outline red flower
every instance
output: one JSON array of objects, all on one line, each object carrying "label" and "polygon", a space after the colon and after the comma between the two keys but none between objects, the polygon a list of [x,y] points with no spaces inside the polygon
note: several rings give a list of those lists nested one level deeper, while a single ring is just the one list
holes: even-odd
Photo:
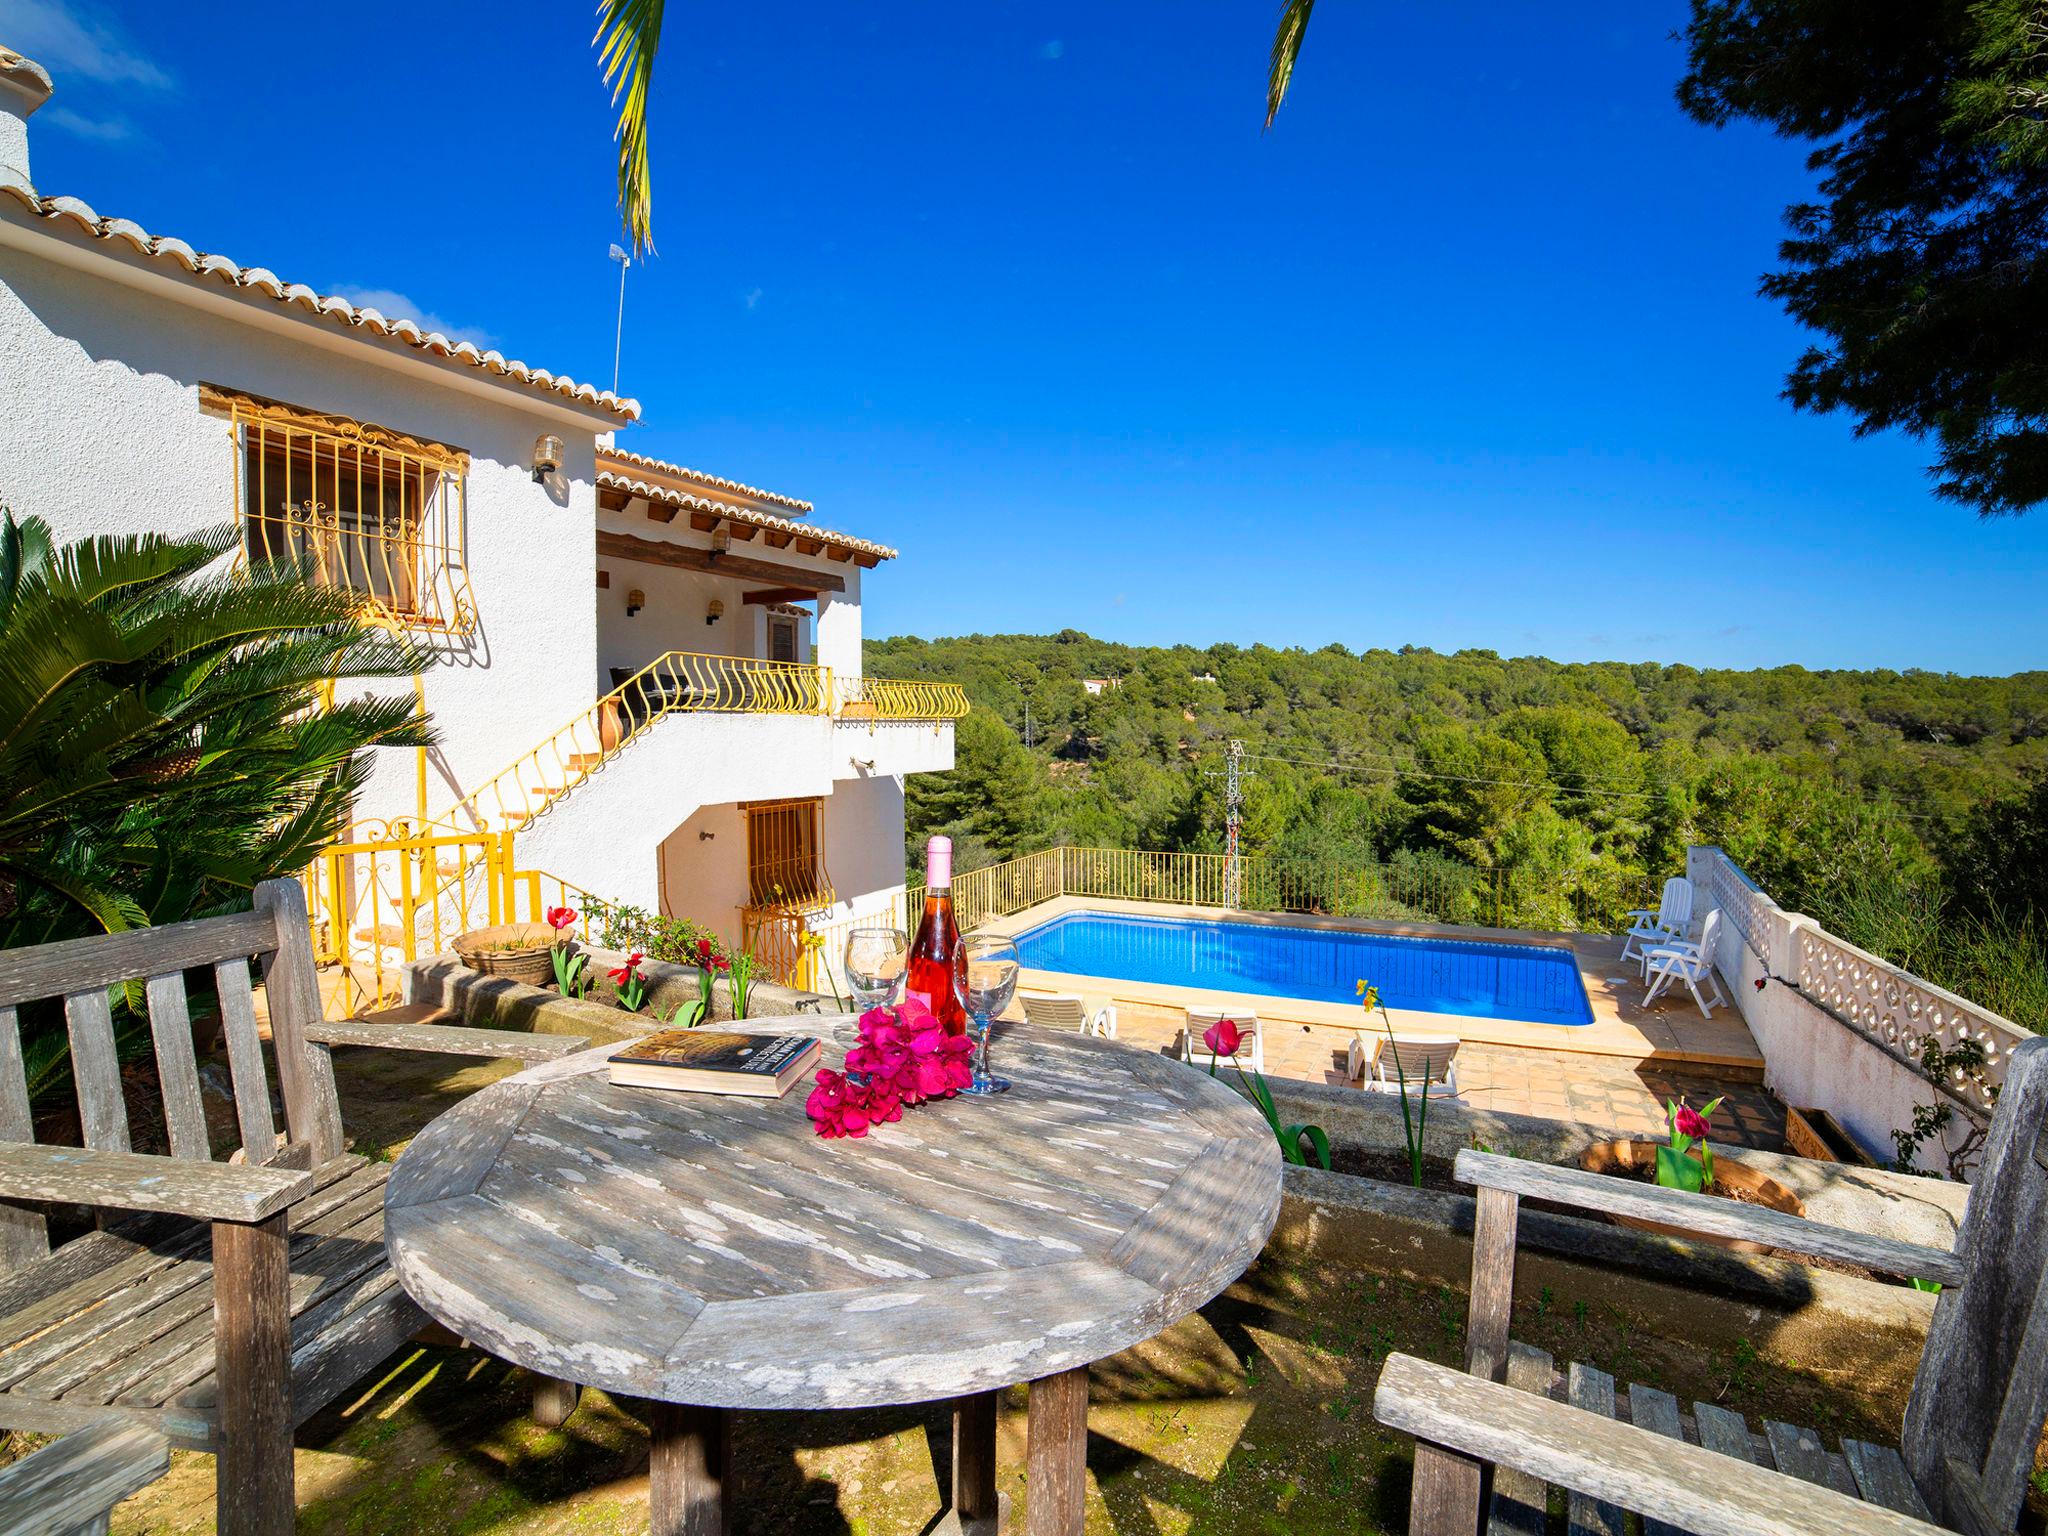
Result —
[{"label": "red flower", "polygon": [[545,920],[552,927],[558,931],[568,928],[578,920],[578,913],[572,908],[562,906],[548,909],[545,914]]},{"label": "red flower", "polygon": [[1690,1106],[1680,1105],[1675,1112],[1673,1117],[1676,1130],[1681,1134],[1698,1139],[1706,1137],[1709,1127],[1707,1120]]},{"label": "red flower", "polygon": [[1218,1057],[1234,1057],[1241,1046],[1243,1035],[1233,1019],[1220,1019],[1205,1031],[1202,1038],[1212,1055]]},{"label": "red flower", "polygon": [[609,972],[610,979],[616,983],[623,984],[634,974],[644,957],[640,951],[631,952],[623,965]]},{"label": "red flower", "polygon": [[901,1117],[900,1103],[892,1093],[874,1083],[856,1083],[837,1072],[822,1068],[816,1075],[815,1085],[806,1102],[806,1113],[813,1122],[819,1136],[832,1139],[844,1137],[862,1138],[872,1125],[894,1121]]}]

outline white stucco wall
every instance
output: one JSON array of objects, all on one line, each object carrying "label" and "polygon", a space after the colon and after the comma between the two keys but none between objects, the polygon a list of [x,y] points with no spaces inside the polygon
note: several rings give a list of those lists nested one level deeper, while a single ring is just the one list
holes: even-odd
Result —
[{"label": "white stucco wall", "polygon": [[905,887],[903,780],[895,775],[877,775],[838,783],[823,812],[823,853],[839,900],[831,919],[873,910]]},{"label": "white stucco wall", "polygon": [[832,725],[823,717],[703,713],[669,715],[517,835],[521,866],[556,874],[600,896],[660,910],[661,844],[702,807],[737,801],[831,794],[827,744]]},{"label": "white stucco wall", "polygon": [[662,842],[660,853],[661,910],[668,915],[686,917],[712,928],[727,944],[738,945],[742,938],[741,910],[748,900],[745,817],[735,801],[700,808]]},{"label": "white stucco wall", "polygon": [[[233,518],[235,490],[228,424],[198,408],[202,381],[435,439],[469,451],[466,558],[480,625],[472,637],[439,639],[426,696],[442,738],[430,786],[430,811],[444,812],[462,787],[493,773],[589,702],[596,627],[594,592],[594,424],[575,432],[572,418],[506,390],[487,395],[449,386],[431,372],[383,366],[360,343],[339,348],[234,318],[0,244],[0,501],[47,520],[61,539],[100,533],[191,530]],[[381,750],[379,768],[359,809],[364,816],[411,814],[415,800],[413,754]],[[545,431],[564,436],[568,460],[553,486],[535,485],[527,468],[535,438]]]},{"label": "white stucco wall", "polygon": [[845,577],[846,589],[840,593],[823,593],[818,599],[815,629],[818,664],[831,670],[835,678],[855,678],[863,676],[861,603],[862,569],[850,562],[836,568]]},{"label": "white stucco wall", "polygon": [[831,745],[832,772],[836,781],[857,780],[878,776],[898,779],[910,773],[950,771],[954,766],[955,729],[952,722],[870,721],[853,720],[837,723]]}]

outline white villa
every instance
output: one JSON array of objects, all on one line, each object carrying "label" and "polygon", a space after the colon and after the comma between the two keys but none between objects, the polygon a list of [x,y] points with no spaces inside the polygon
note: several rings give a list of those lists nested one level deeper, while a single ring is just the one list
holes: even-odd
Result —
[{"label": "white villa", "polygon": [[528,914],[532,899],[585,893],[703,922],[737,942],[772,915],[791,933],[889,907],[904,889],[903,776],[951,768],[958,690],[862,678],[861,583],[896,551],[813,523],[809,504],[614,447],[611,434],[640,417],[639,403],[335,298],[37,188],[29,175],[29,118],[52,92],[46,72],[0,47],[0,503],[46,519],[60,537],[240,524],[243,557],[287,551],[313,560],[320,579],[356,589],[379,620],[428,641],[435,659],[416,686],[442,737],[435,752],[385,751],[350,834],[360,843],[443,837],[405,870],[338,863],[331,875],[329,959],[448,937],[424,894],[469,881],[459,921]]}]

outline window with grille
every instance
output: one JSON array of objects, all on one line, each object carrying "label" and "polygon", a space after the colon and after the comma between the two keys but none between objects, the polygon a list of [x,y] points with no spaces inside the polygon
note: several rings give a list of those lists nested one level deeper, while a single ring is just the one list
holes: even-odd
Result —
[{"label": "window with grille", "polygon": [[298,563],[312,581],[357,593],[376,616],[395,627],[470,633],[477,622],[466,569],[466,452],[371,425],[204,385],[201,405],[229,419],[242,557],[251,564]]},{"label": "window with grille", "polygon": [[823,868],[820,829],[821,799],[811,798],[744,804],[748,857],[749,905],[754,907],[815,905],[832,901],[829,878]]}]

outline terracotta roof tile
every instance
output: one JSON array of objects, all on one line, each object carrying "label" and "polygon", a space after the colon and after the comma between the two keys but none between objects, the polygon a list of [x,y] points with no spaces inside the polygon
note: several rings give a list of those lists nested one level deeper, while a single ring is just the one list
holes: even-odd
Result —
[{"label": "terracotta roof tile", "polygon": [[599,487],[764,528],[841,547],[880,559],[897,558],[897,549],[872,541],[820,527],[812,523],[784,518],[752,508],[718,501],[602,467],[604,457],[625,457],[616,450],[603,451],[595,480]]},{"label": "terracotta roof tile", "polygon": [[75,198],[43,196],[14,173],[0,167],[0,197],[10,197],[31,214],[54,224],[68,224],[89,236],[126,246],[155,265],[199,283],[216,282],[327,318],[371,336],[396,340],[431,355],[474,367],[517,384],[603,411],[624,423],[639,418],[640,402],[503,356],[500,352],[423,329],[411,320],[388,318],[372,307],[355,305],[337,296],[323,296],[305,284],[285,283],[266,268],[244,266],[221,254],[200,252],[179,239],[150,233],[133,221],[101,216],[91,206]]},{"label": "terracotta roof tile", "polygon": [[783,495],[722,477],[708,474],[678,464],[614,447],[600,450],[600,458],[609,457],[633,466],[688,478],[759,500],[807,513],[813,510],[812,503]]}]

